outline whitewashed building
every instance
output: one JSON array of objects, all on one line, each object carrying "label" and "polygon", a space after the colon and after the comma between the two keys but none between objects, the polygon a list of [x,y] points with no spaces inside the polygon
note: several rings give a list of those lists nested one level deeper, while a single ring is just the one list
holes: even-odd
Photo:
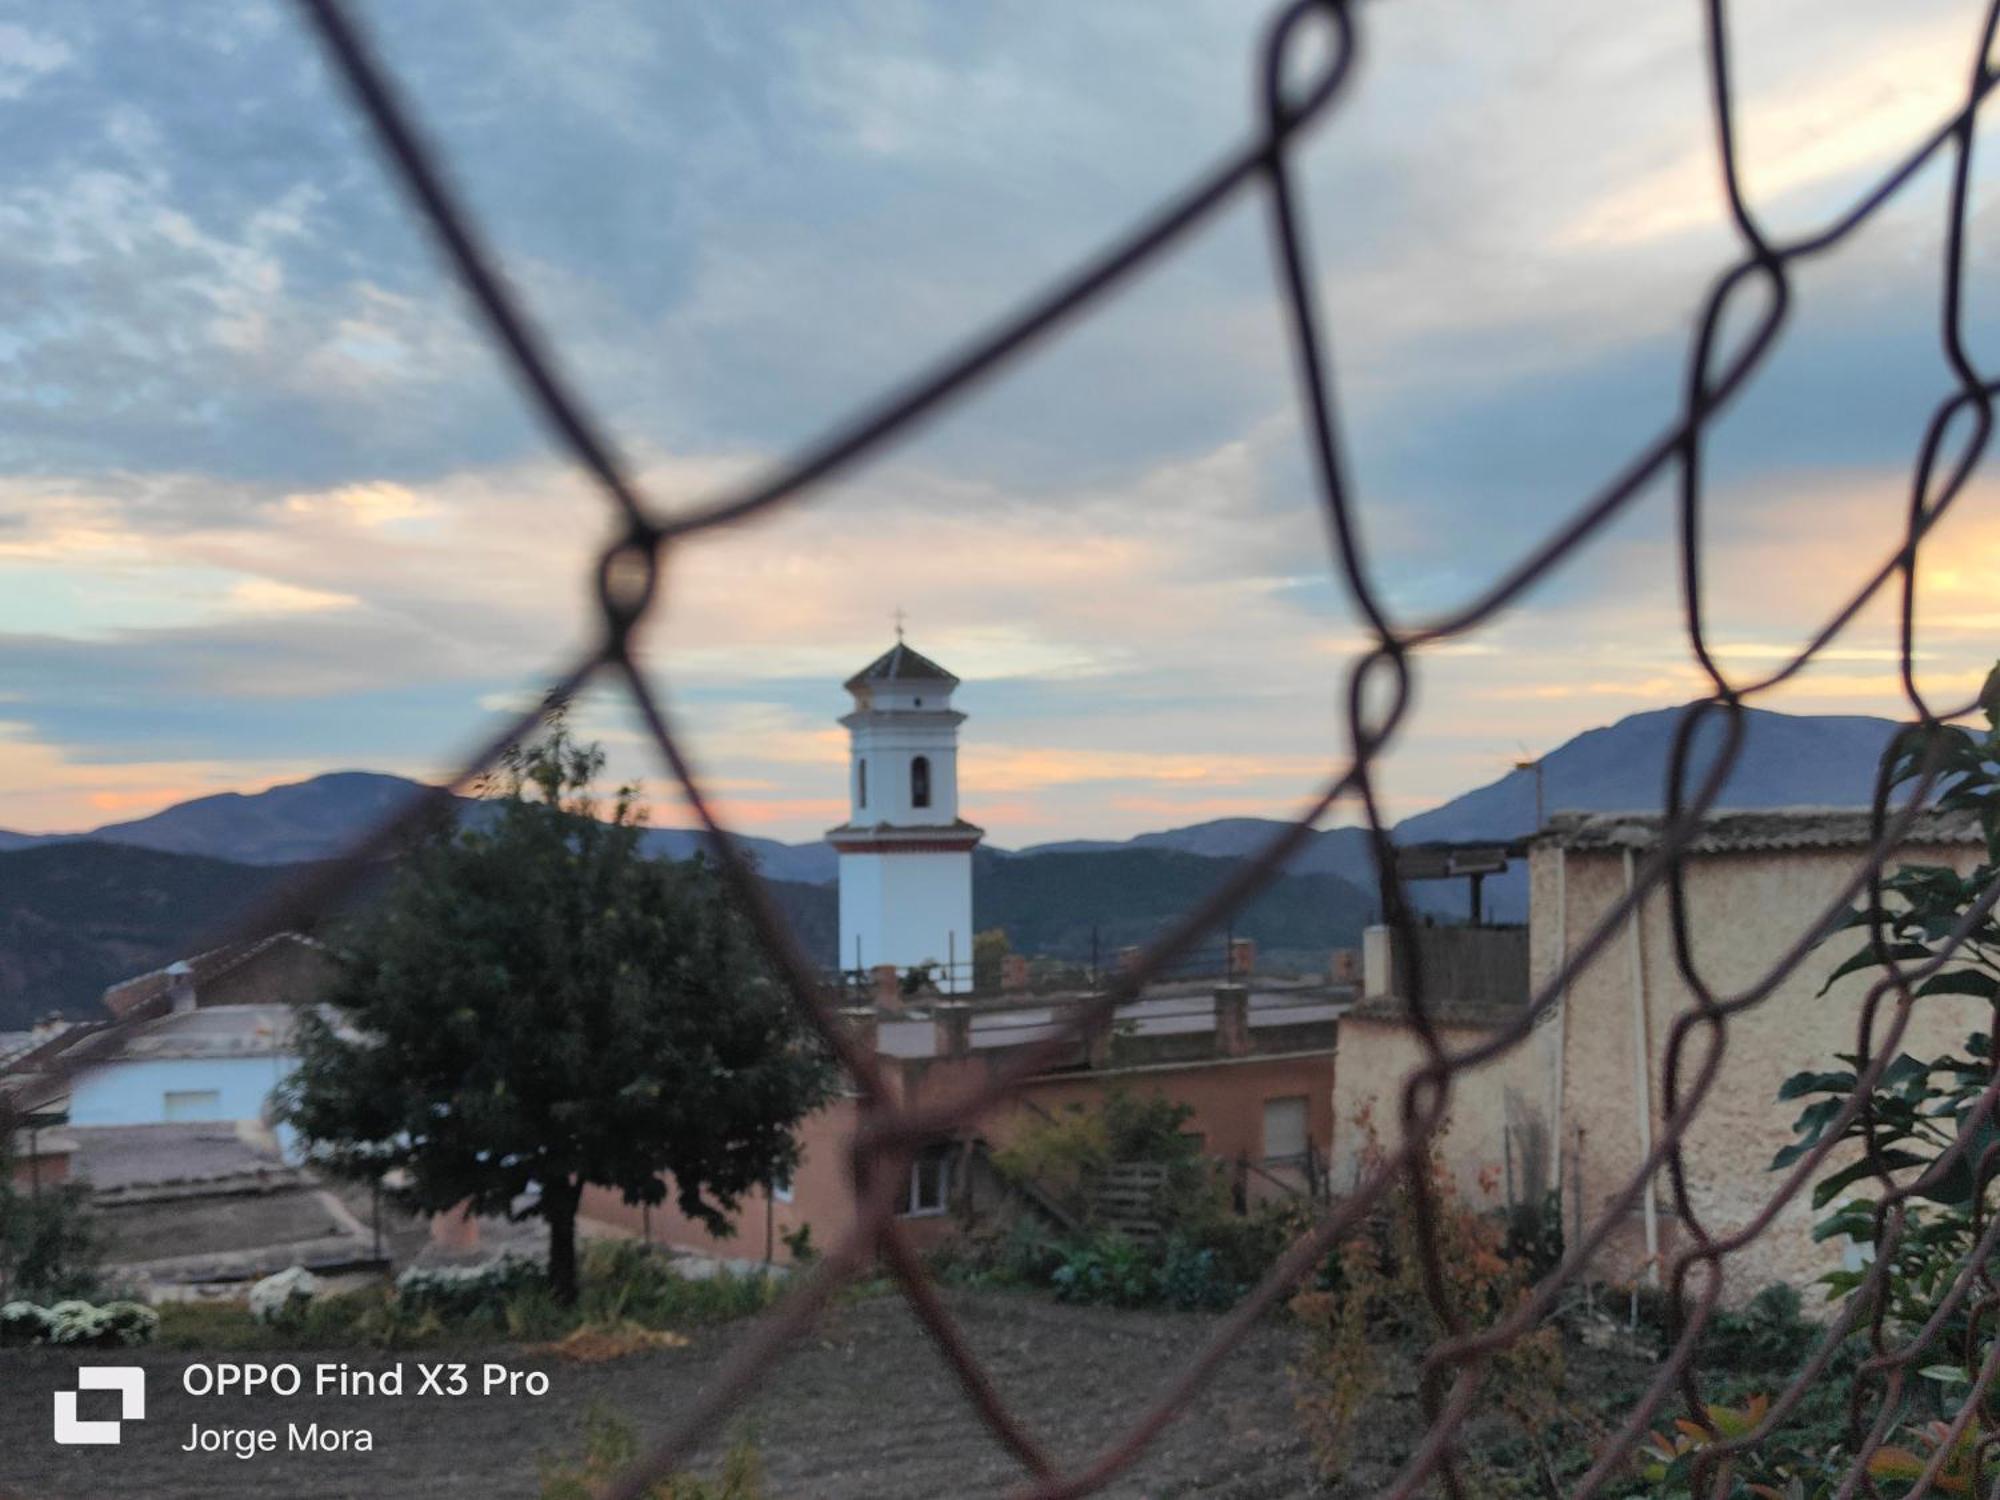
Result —
[{"label": "whitewashed building", "polygon": [[934,965],[938,987],[948,993],[970,989],[972,952],[972,853],[984,831],[958,816],[957,740],[965,715],[950,706],[959,679],[902,642],[898,643],[845,683],[855,708],[840,721],[850,732],[850,816],[826,835],[839,854],[839,964],[857,970]]},{"label": "whitewashed building", "polygon": [[103,996],[110,1020],[71,1027],[56,1046],[39,1049],[0,1071],[0,1086],[24,1102],[61,1110],[72,1127],[91,1127],[269,1121],[273,1094],[297,1065],[295,1031],[300,1007],[318,1002],[332,974],[330,959],[319,943],[296,933],[281,933],[256,941],[211,950],[113,986]]}]

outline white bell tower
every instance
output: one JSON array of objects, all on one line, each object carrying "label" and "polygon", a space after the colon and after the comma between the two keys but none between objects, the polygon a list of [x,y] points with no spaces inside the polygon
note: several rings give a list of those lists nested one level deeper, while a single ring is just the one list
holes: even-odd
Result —
[{"label": "white bell tower", "polygon": [[865,970],[888,964],[904,970],[926,962],[937,965],[938,988],[950,993],[972,988],[972,852],[984,831],[958,817],[956,762],[958,728],[966,716],[949,706],[958,678],[904,644],[899,626],[897,644],[843,684],[854,700],[854,710],[839,721],[851,732],[850,817],[826,835],[839,854],[840,968]]}]

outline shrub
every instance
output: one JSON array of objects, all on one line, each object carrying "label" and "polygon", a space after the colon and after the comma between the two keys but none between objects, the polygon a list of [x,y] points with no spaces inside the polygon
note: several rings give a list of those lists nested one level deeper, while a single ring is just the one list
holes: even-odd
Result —
[{"label": "shrub", "polygon": [[1168,1307],[1183,1311],[1223,1309],[1232,1304],[1244,1289],[1226,1275],[1217,1252],[1212,1248],[1197,1245],[1179,1235],[1168,1238],[1154,1281],[1158,1300]]},{"label": "shrub", "polygon": [[[1424,1282],[1422,1247],[1410,1188],[1399,1183],[1372,1223],[1338,1245],[1324,1286],[1299,1293],[1288,1304],[1306,1332],[1305,1353],[1293,1372],[1297,1409],[1321,1471],[1331,1478],[1344,1467],[1355,1422],[1386,1384],[1392,1352],[1426,1347],[1447,1332],[1432,1304]],[[1513,1311],[1531,1284],[1524,1266],[1503,1256],[1504,1232],[1500,1222],[1463,1204],[1435,1152],[1426,1161],[1432,1244],[1448,1304],[1470,1326],[1488,1325]],[[1493,1353],[1486,1364],[1485,1397],[1538,1445],[1545,1427],[1567,1414],[1560,1397],[1564,1369],[1558,1328],[1547,1325]]]},{"label": "shrub", "polygon": [[248,1310],[254,1319],[269,1326],[295,1323],[306,1308],[321,1292],[320,1280],[298,1264],[259,1281],[252,1287],[248,1297]]},{"label": "shrub", "polygon": [[73,1298],[45,1308],[20,1300],[0,1305],[0,1346],[43,1344],[70,1347],[112,1348],[137,1346],[151,1342],[161,1321],[152,1309],[132,1301],[114,1301],[98,1306]]},{"label": "shrub", "polygon": [[42,1343],[47,1341],[51,1328],[48,1312],[36,1305],[22,1300],[0,1304],[0,1347]]},{"label": "shrub", "polygon": [[500,1315],[510,1300],[529,1289],[546,1283],[543,1265],[534,1258],[510,1252],[491,1261],[469,1266],[412,1267],[399,1274],[395,1283],[398,1299],[414,1311],[433,1311],[446,1320],[480,1314]]},{"label": "shrub", "polygon": [[1146,1253],[1130,1240],[1118,1235],[1105,1235],[1071,1246],[1050,1277],[1059,1300],[1122,1307],[1140,1307],[1152,1300],[1155,1293],[1155,1273]]},{"label": "shrub", "polygon": [[1789,1374],[1798,1367],[1818,1340],[1821,1331],[1803,1318],[1801,1294],[1788,1284],[1775,1283],[1761,1290],[1741,1313],[1718,1311],[1705,1331],[1701,1349],[1701,1365],[1717,1371],[1769,1371]]},{"label": "shrub", "polygon": [[160,1322],[159,1315],[150,1307],[131,1301],[120,1300],[106,1304],[101,1310],[105,1326],[112,1343],[117,1346],[130,1347],[150,1343],[155,1336]]},{"label": "shrub", "polygon": [[23,1193],[12,1187],[7,1128],[0,1123],[0,1298],[54,1300],[81,1299],[98,1294],[97,1235],[88,1210],[86,1190],[76,1184],[49,1185],[34,1193]]},{"label": "shrub", "polygon": [[1112,1086],[1097,1107],[1073,1104],[1052,1117],[1036,1120],[993,1159],[1006,1177],[1031,1182],[1077,1220],[1088,1221],[1094,1212],[1098,1188],[1112,1165],[1145,1162],[1167,1167],[1166,1180],[1155,1201],[1156,1213],[1165,1227],[1188,1227],[1226,1214],[1226,1195],[1213,1163],[1202,1154],[1200,1142],[1183,1130],[1194,1111],[1159,1094],[1138,1094]]}]

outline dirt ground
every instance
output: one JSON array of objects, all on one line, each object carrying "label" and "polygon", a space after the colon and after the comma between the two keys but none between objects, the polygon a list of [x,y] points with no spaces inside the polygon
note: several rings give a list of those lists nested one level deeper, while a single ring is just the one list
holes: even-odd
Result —
[{"label": "dirt ground", "polygon": [[[302,1369],[309,1393],[292,1398],[188,1395],[183,1372],[206,1357],[144,1349],[127,1355],[29,1350],[0,1354],[0,1495],[69,1500],[125,1495],[167,1500],[281,1496],[286,1500],[537,1496],[537,1457],[579,1452],[585,1413],[602,1405],[654,1430],[695,1397],[743,1327],[700,1331],[691,1346],[584,1368],[503,1348],[404,1354],[227,1355],[273,1364],[289,1358]],[[1020,1472],[969,1412],[951,1376],[899,1299],[885,1295],[846,1305],[773,1373],[744,1415],[764,1455],[774,1496],[837,1500],[912,1500],[1005,1494]],[[1132,1313],[1067,1307],[1025,1295],[953,1292],[948,1299],[1005,1395],[1057,1454],[1082,1456],[1121,1430],[1212,1333],[1215,1319],[1199,1315]],[[1288,1366],[1294,1335],[1277,1324],[1258,1328],[1196,1404],[1107,1495],[1255,1500],[1312,1494],[1312,1470],[1293,1415]],[[77,1366],[124,1363],[147,1369],[147,1418],[125,1426],[119,1446],[59,1447],[51,1438],[53,1396]],[[309,1394],[316,1363],[345,1360],[358,1371],[403,1365],[407,1391],[401,1398]],[[275,1430],[278,1450],[249,1458],[180,1451],[193,1426]],[[371,1431],[372,1452],[286,1451],[291,1424]],[[548,1373],[546,1396],[478,1394],[483,1362]],[[418,1395],[418,1363],[465,1360],[475,1391],[465,1396]],[[116,1395],[90,1391],[78,1403],[83,1420],[113,1415]]]}]

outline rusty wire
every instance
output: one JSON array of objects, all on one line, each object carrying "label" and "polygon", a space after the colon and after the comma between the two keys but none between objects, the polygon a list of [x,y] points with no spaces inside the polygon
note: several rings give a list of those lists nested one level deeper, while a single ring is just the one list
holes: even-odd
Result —
[{"label": "rusty wire", "polygon": [[[1944,963],[2000,899],[1995,883],[1923,965],[1888,962],[1860,1004],[1858,1085],[1816,1146],[1793,1163],[1753,1221],[1719,1237],[1704,1225],[1689,1192],[1682,1143],[1719,1071],[1731,1017],[1762,1002],[1803,961],[1823,923],[1863,899],[1882,953],[1882,877],[1937,770],[1925,764],[1917,796],[1892,811],[1886,769],[1873,796],[1874,843],[1836,900],[1741,993],[1718,995],[1696,965],[1685,891],[1685,853],[1741,751],[1744,704],[1794,677],[1890,583],[1900,580],[1899,672],[1914,725],[1929,729],[1973,706],[1931,707],[1912,671],[1919,546],[1964,491],[1991,439],[1996,382],[1966,345],[1963,291],[1971,166],[1979,107],[2000,77],[1989,64],[2000,0],[1986,10],[1962,104],[1827,224],[1788,241],[1768,235],[1740,182],[1725,0],[1704,0],[1718,162],[1740,256],[1714,280],[1696,323],[1678,412],[1666,427],[1483,592],[1434,620],[1399,622],[1386,606],[1356,526],[1332,375],[1290,157],[1291,145],[1352,83],[1361,33],[1349,0],[1294,0],[1275,14],[1259,53],[1261,117],[1249,139],[1127,233],[996,325],[751,482],[671,515],[645,495],[517,300],[390,73],[342,0],[298,2],[500,353],[558,443],[601,487],[622,529],[597,559],[598,639],[550,678],[557,699],[608,676],[631,697],[805,1017],[851,1077],[862,1105],[852,1164],[858,1221],[729,1356],[694,1407],[679,1414],[606,1494],[631,1500],[690,1456],[847,1283],[883,1263],[958,1377],[970,1405],[1023,1467],[1023,1494],[1044,1500],[1090,1493],[1116,1476],[1187,1406],[1247,1332],[1400,1182],[1414,1203],[1424,1284],[1445,1335],[1427,1355],[1420,1380],[1427,1425],[1386,1496],[1400,1500],[1435,1482],[1454,1498],[1469,1494],[1454,1452],[1492,1356],[1535,1329],[1661,1172],[1691,1242],[1668,1269],[1679,1332],[1653,1380],[1571,1496],[1586,1500],[1615,1479],[1660,1409],[1677,1395],[1693,1419],[1708,1426],[1694,1360],[1724,1285],[1724,1258],[1756,1239],[1812,1179],[1896,1051],[1920,980]],[[1250,193],[1266,202],[1310,456],[1331,539],[1331,566],[1373,638],[1347,674],[1345,752],[1293,821],[1073,1015],[1063,1034],[1023,1048],[968,1097],[946,1102],[896,1101],[715,812],[663,700],[633,654],[633,635],[666,598],[665,571],[676,540],[788,505],[882,451],[1160,262],[1198,228]],[[1425,1059],[1402,1090],[1403,1141],[1286,1253],[1134,1423],[1067,1468],[1035,1441],[982,1368],[895,1222],[891,1186],[915,1149],[973,1125],[1190,949],[1276,874],[1322,816],[1344,803],[1362,814],[1382,876],[1384,915],[1411,956],[1408,1004]],[[1652,482],[1670,474],[1676,483],[1679,571],[1687,645],[1712,690],[1683,716],[1673,744],[1661,835],[1627,892],[1575,945],[1517,1018],[1478,1045],[1450,1052],[1432,1016],[1373,776],[1412,704],[1420,650],[1482,628],[1579,553]],[[1940,318],[1942,353],[1952,384],[1919,439],[1900,543],[1782,665],[1751,681],[1731,681],[1708,650],[1703,603],[1703,441],[1710,423],[1762,366],[1792,308],[1791,268],[1836,249],[1944,151],[1952,158]],[[1673,1022],[1661,1071],[1663,1115],[1652,1149],[1529,1296],[1491,1327],[1472,1327],[1446,1294],[1424,1161],[1458,1075],[1516,1048],[1654,891],[1667,897],[1675,964],[1696,1002]],[[1851,1415],[1859,1447],[1840,1496],[1880,1493],[1864,1464],[1886,1438],[1904,1381],[1952,1315],[1971,1300],[1973,1330],[2000,1305],[1986,1262],[2000,1239],[2000,1217],[1985,1228],[1928,1326],[1902,1347],[1890,1347],[1877,1306]],[[408,808],[245,925],[266,926],[319,913],[430,812]],[[1922,1180],[1898,1183],[1876,1155],[1878,1253],[1864,1287],[1880,1288],[1902,1227],[1903,1203],[1964,1156],[1977,1128],[2000,1112],[1997,1075],[1956,1143]],[[1867,1299],[1854,1298],[1752,1432],[1712,1447],[1707,1469],[1776,1432],[1828,1365]],[[540,718],[527,712],[469,757],[442,792],[465,786]],[[1956,1432],[1983,1406],[2000,1367],[2000,1343],[1977,1365],[1976,1339],[1964,1356],[1975,1382]],[[1689,786],[1697,729],[1719,714],[1724,743],[1697,785]],[[1761,296],[1748,330],[1725,341],[1725,317],[1744,292]],[[1974,1166],[1978,1184],[1993,1175],[2000,1148],[1987,1149]],[[1304,78],[1297,76],[1315,30],[1326,44]],[[1945,1448],[1908,1494],[1923,1494],[1944,1460]]]}]

